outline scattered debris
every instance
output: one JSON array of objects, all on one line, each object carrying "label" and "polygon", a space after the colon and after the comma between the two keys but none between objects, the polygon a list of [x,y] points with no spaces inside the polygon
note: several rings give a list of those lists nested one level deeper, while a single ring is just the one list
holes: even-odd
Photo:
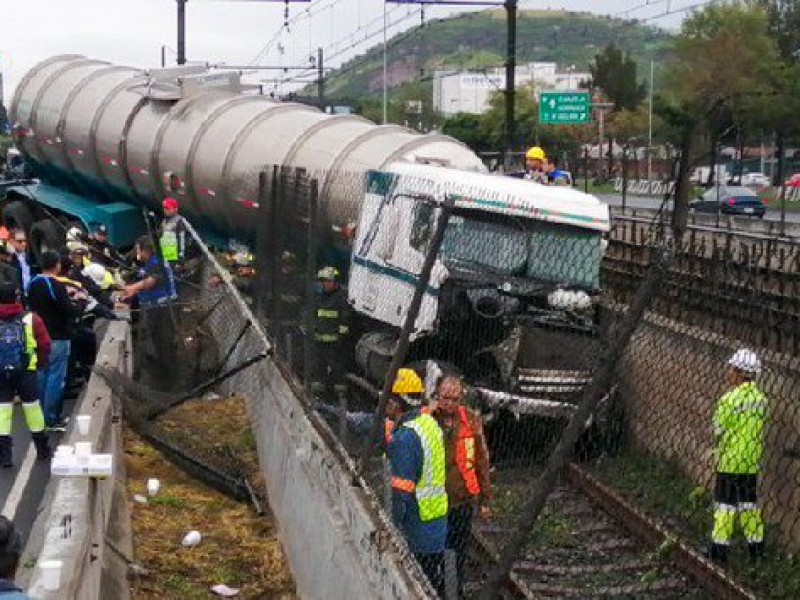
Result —
[{"label": "scattered debris", "polygon": [[148,502],[148,498],[143,495],[139,494],[135,494],[134,497],[134,501],[140,504],[147,504]]},{"label": "scattered debris", "polygon": [[185,547],[193,547],[199,545],[202,540],[202,535],[197,530],[192,530],[185,535],[182,541],[182,545]]},{"label": "scattered debris", "polygon": [[224,584],[219,584],[212,587],[211,590],[216,594],[220,596],[227,597],[233,597],[239,594],[240,590],[235,588],[232,588]]}]

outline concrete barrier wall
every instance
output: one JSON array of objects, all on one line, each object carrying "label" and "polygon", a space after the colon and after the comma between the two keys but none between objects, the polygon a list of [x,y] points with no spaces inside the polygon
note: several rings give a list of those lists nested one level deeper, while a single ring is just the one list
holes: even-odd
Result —
[{"label": "concrete barrier wall", "polygon": [[[127,557],[133,556],[122,447],[122,436],[119,403],[103,379],[93,374],[74,413],[92,415],[89,436],[80,436],[74,423],[61,443],[72,445],[78,441],[91,441],[93,453],[114,453],[114,476],[102,480],[79,477],[52,477],[42,503],[41,512],[32,529],[23,556],[37,556],[37,562],[32,572],[21,569],[19,580],[22,585],[27,585],[29,595],[40,600],[76,600],[103,599],[126,600],[129,596],[127,581]],[[128,322],[116,321],[110,323],[98,350],[97,364],[131,374],[130,330]],[[53,592],[44,589],[40,566],[44,560],[62,560],[61,587]]]},{"label": "concrete barrier wall", "polygon": [[[409,599],[433,597],[434,593],[403,541],[380,507],[379,503],[327,426],[307,405],[276,362],[269,358],[242,371],[224,384],[224,393],[241,396],[247,400],[257,444],[260,466],[266,485],[271,509],[276,519],[282,542],[301,597],[305,599]],[[232,284],[228,275],[205,250],[205,282],[213,275],[219,275],[226,285],[205,289],[207,305],[216,307],[207,320],[222,357],[229,354],[227,364],[229,368],[269,349],[270,345],[264,333]]]},{"label": "concrete barrier wall", "polygon": [[[630,432],[636,445],[664,458],[677,461],[698,485],[710,486],[714,476],[714,438],[712,430],[712,415],[718,399],[727,388],[724,379],[726,359],[739,347],[734,341],[711,336],[706,330],[650,315],[637,331],[620,370],[621,383]],[[795,393],[800,387],[800,359],[774,353],[762,353],[765,364],[759,383],[769,399],[770,422],[768,426],[761,491],[766,520],[776,525],[789,549],[800,552],[800,460],[786,450],[800,449],[800,405]]]}]

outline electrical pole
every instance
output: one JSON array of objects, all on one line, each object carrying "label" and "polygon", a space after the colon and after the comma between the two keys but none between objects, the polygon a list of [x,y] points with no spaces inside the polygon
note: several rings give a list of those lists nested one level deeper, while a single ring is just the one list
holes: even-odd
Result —
[{"label": "electrical pole", "polygon": [[185,39],[185,14],[186,2],[189,0],[177,0],[177,65],[184,65],[186,62]]},{"label": "electrical pole", "polygon": [[515,129],[515,82],[516,60],[516,38],[517,0],[505,0],[504,6],[506,11],[507,21],[507,48],[506,65],[505,114],[503,161],[504,168],[509,166],[509,154],[515,142],[516,133]]},{"label": "electrical pole", "polygon": [[388,100],[388,85],[387,78],[388,74],[387,63],[387,16],[386,1],[383,5],[383,72],[382,83],[383,87],[382,102],[382,124],[387,124]]},{"label": "electrical pole", "polygon": [[318,101],[320,110],[325,111],[324,98],[324,80],[323,49],[319,46],[317,54],[317,75],[318,73],[317,83]]},{"label": "electrical pole", "polygon": [[647,158],[647,172],[646,176],[648,181],[648,193],[652,192],[652,184],[651,180],[652,176],[652,143],[653,121],[653,105],[654,83],[654,61],[650,60],[650,67],[649,91],[648,114],[648,135]]}]

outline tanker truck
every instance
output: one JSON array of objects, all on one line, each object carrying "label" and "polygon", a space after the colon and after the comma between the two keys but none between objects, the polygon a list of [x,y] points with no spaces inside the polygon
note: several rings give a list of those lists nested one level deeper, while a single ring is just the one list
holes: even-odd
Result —
[{"label": "tanker truck", "polygon": [[3,222],[28,228],[33,238],[53,239],[52,216],[89,228],[96,223],[105,224],[115,245],[131,244],[139,232],[142,206],[157,210],[163,196],[178,197],[184,213],[195,226],[248,242],[259,231],[259,173],[275,165],[302,168],[319,175],[320,201],[329,225],[357,224],[350,262],[347,298],[361,321],[356,353],[362,376],[379,383],[418,280],[427,243],[444,198],[455,199],[454,208],[413,335],[412,359],[433,358],[455,364],[477,388],[485,407],[555,418],[568,416],[589,372],[597,338],[595,312],[604,234],[609,228],[608,208],[597,199],[570,188],[554,188],[487,173],[480,159],[465,145],[447,136],[418,134],[396,125],[378,126],[356,115],[331,116],[304,105],[279,102],[250,92],[235,72],[210,72],[200,67],[141,70],[65,54],[37,64],[20,82],[9,109],[15,141],[38,180],[5,188]]}]

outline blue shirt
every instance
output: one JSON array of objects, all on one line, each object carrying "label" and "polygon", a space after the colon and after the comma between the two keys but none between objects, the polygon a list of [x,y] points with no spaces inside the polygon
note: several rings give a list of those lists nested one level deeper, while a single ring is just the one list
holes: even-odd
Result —
[{"label": "blue shirt", "polygon": [[177,296],[172,271],[168,263],[165,262],[163,266],[166,277],[166,281],[162,274],[161,267],[157,259],[154,255],[139,272],[139,277],[143,280],[149,277],[154,277],[158,283],[151,289],[142,291],[138,293],[140,305],[144,308],[155,306],[164,305],[170,300],[174,300]]},{"label": "blue shirt", "polygon": [[20,267],[20,271],[22,280],[22,286],[23,292],[27,290],[31,279],[31,270],[30,265],[27,260],[27,256],[24,252],[15,253]]},{"label": "blue shirt", "polygon": [[22,592],[20,588],[12,581],[5,579],[0,579],[0,600],[31,600],[30,596]]},{"label": "blue shirt", "polygon": [[[416,554],[432,554],[444,551],[447,531],[447,516],[428,522],[421,522],[418,504],[414,493],[408,493],[392,489],[392,516],[395,524],[403,534],[411,551]],[[421,478],[423,462],[423,453],[420,441],[416,432],[401,425],[419,416],[419,410],[414,410],[403,416],[398,422],[387,450],[387,455],[391,464],[391,476],[418,482]]]}]

